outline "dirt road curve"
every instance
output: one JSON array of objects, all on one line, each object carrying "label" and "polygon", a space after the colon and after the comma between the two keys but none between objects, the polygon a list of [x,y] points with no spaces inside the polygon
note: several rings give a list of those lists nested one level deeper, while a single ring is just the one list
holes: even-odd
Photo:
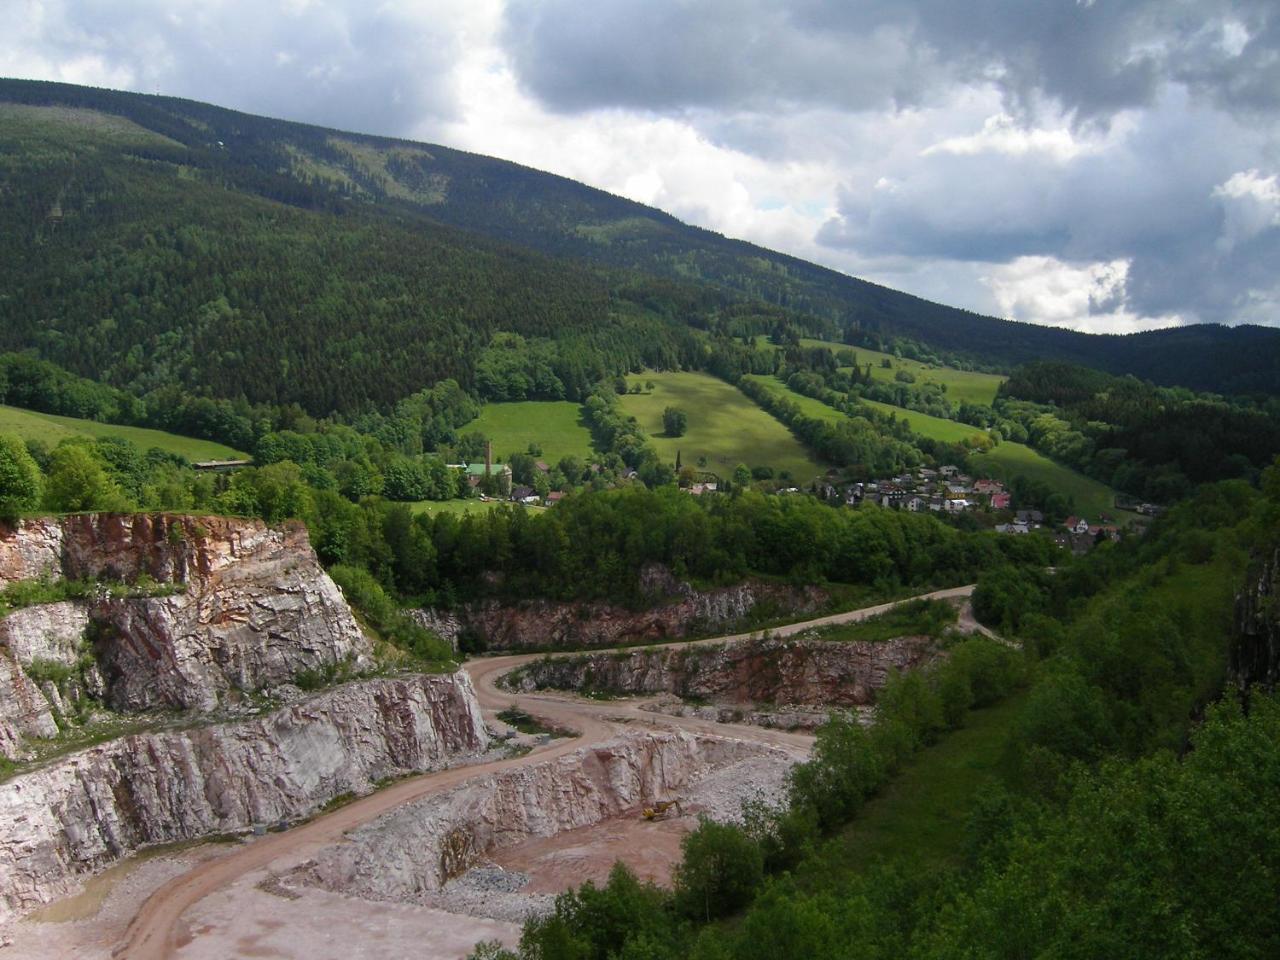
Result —
[{"label": "dirt road curve", "polygon": [[[182,915],[191,907],[241,876],[285,858],[296,863],[340,839],[343,834],[406,803],[497,771],[554,758],[614,736],[626,726],[642,724],[721,736],[732,735],[784,747],[807,747],[813,739],[805,735],[763,728],[720,724],[695,718],[672,717],[641,710],[642,702],[601,703],[547,694],[515,694],[497,689],[496,680],[510,669],[543,656],[539,653],[474,660],[463,666],[475,684],[480,704],[487,715],[513,704],[549,724],[578,732],[578,738],[556,741],[522,756],[422,775],[396,784],[283,833],[266,835],[215,859],[200,864],[154,893],[134,916],[113,956],[122,960],[169,960],[177,951],[183,931]],[[853,622],[885,612],[897,604],[887,603],[772,629],[773,635],[786,636],[816,627]],[[968,597],[973,585],[928,593],[918,598],[949,599]],[[753,636],[748,633],[673,644],[678,647],[717,643]]]}]

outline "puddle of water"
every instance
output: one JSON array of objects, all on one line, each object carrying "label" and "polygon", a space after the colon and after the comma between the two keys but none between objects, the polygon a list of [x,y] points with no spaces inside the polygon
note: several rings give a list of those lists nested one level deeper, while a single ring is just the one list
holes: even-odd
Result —
[{"label": "puddle of water", "polygon": [[78,894],[56,901],[26,916],[22,922],[33,923],[62,923],[88,919],[96,916],[107,898],[118,883],[149,860],[162,856],[192,850],[206,843],[232,842],[233,838],[214,837],[203,840],[165,844],[141,850],[89,879]]}]

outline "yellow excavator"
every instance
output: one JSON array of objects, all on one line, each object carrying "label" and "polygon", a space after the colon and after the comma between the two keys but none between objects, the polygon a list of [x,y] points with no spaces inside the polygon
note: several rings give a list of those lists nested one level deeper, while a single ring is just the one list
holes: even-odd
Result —
[{"label": "yellow excavator", "polygon": [[650,806],[643,806],[641,815],[645,821],[656,821],[663,820],[671,816],[683,816],[683,810],[679,798],[670,800],[660,801]]}]

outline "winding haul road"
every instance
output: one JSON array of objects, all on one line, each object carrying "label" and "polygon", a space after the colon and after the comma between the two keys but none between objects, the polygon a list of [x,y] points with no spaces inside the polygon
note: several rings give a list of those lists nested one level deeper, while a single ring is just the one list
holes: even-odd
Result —
[{"label": "winding haul road", "polygon": [[[474,684],[485,719],[492,721],[495,713],[513,705],[552,726],[577,732],[574,738],[558,740],[517,757],[452,768],[407,779],[284,832],[255,839],[222,856],[201,863],[150,895],[130,922],[113,956],[119,960],[170,960],[180,947],[185,933],[184,914],[197,903],[241,877],[282,860],[298,863],[341,839],[344,834],[400,806],[496,772],[536,762],[542,762],[612,738],[623,729],[641,724],[719,736],[730,735],[780,747],[807,748],[813,740],[807,735],[753,726],[723,724],[691,717],[673,717],[642,710],[643,701],[604,703],[544,693],[521,694],[499,689],[496,682],[505,673],[546,654],[525,654],[472,660],[462,666]],[[790,636],[813,628],[860,621],[880,614],[910,600],[901,600],[772,628],[773,636]],[[663,647],[679,648],[748,639],[761,631],[667,644]],[[909,599],[961,599],[971,596],[973,585],[926,593]]]}]

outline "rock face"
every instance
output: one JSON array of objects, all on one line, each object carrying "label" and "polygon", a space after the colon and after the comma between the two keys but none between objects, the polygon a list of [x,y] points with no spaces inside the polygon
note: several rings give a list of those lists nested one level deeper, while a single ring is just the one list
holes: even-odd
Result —
[{"label": "rock face", "polygon": [[88,875],[146,844],[183,840],[309,814],[338,794],[367,792],[379,778],[440,768],[460,757],[487,749],[488,739],[469,678],[461,674],[364,681],[321,693],[258,719],[193,729],[127,736],[65,757],[51,765],[0,784],[0,922],[67,894]]},{"label": "rock face", "polygon": [[1249,572],[1245,588],[1236,598],[1235,632],[1230,657],[1231,674],[1242,688],[1255,684],[1274,689],[1280,680],[1280,570],[1280,547],[1258,558]]},{"label": "rock face", "polygon": [[[48,604],[19,610],[0,621],[0,642],[21,667],[42,659],[73,667],[87,650],[82,642],[91,632],[95,693],[117,711],[135,711],[158,707],[210,710],[234,691],[251,691],[288,682],[301,672],[325,670],[341,663],[364,664],[370,647],[334,582],[322,570],[299,523],[274,529],[254,520],[167,515],[97,514],[25,522],[0,532],[0,577],[7,582],[34,577],[136,582],[143,578],[179,590],[166,596],[116,597],[105,591],[85,602]],[[0,731],[0,752],[15,736],[11,722],[9,731]]]},{"label": "rock face", "polygon": [[23,520],[14,525],[0,523],[0,589],[14,581],[35,579],[45,576],[56,578],[61,575],[62,545],[62,526],[59,520],[52,518],[41,518],[32,520]]},{"label": "rock face", "polygon": [[908,636],[885,641],[840,642],[805,638],[761,638],[677,649],[642,649],[627,653],[586,655],[537,661],[520,670],[517,682],[526,689],[553,688],[631,694],[669,693],[681,697],[737,704],[815,705],[856,707],[871,704],[893,670],[909,671],[939,656],[936,642],[927,636]]},{"label": "rock face", "polygon": [[25,737],[50,737],[56,735],[58,730],[50,701],[27,675],[22,664],[6,649],[0,647],[0,755],[12,759],[24,754],[23,741]]},{"label": "rock face", "polygon": [[641,578],[647,594],[671,598],[648,609],[635,610],[608,603],[531,601],[513,606],[491,601],[470,604],[455,612],[421,611],[418,620],[457,645],[471,636],[489,650],[555,649],[605,647],[676,639],[707,631],[731,628],[765,612],[804,614],[820,610],[829,599],[825,592],[815,587],[799,588],[753,580],[734,586],[701,591],[650,570]]},{"label": "rock face", "polygon": [[648,803],[680,794],[693,782],[712,771],[774,751],[763,746],[725,739],[696,737],[680,732],[625,737],[550,760],[468,782],[453,790],[408,804],[349,833],[344,843],[329,848],[293,873],[293,880],[368,899],[413,901],[437,889],[491,851],[601,822]]},{"label": "rock face", "polygon": [[69,601],[63,601],[19,609],[0,619],[0,644],[7,648],[19,663],[28,664],[41,660],[72,667],[79,659],[89,626],[89,613],[86,605]]}]

